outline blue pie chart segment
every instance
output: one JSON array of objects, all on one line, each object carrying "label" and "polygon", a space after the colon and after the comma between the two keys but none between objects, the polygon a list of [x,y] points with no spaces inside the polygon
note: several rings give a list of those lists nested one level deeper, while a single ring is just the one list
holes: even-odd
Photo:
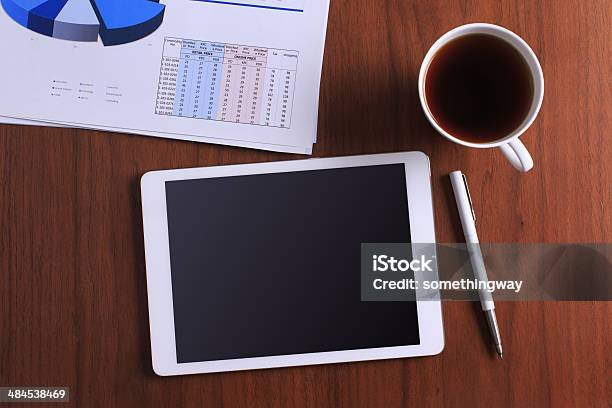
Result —
[{"label": "blue pie chart segment", "polygon": [[56,18],[53,30],[53,37],[67,40],[80,41],[97,41],[100,26],[97,17],[89,0],[85,1],[81,0],[68,0],[66,4]]},{"label": "blue pie chart segment", "polygon": [[105,45],[115,45],[128,43],[145,37],[157,29],[163,21],[165,7],[156,0],[0,0],[5,11],[14,21],[27,28],[38,33],[57,38],[76,41],[97,41],[98,34]]},{"label": "blue pie chart segment", "polygon": [[48,36],[52,36],[55,19],[66,3],[66,0],[49,0],[30,10],[28,21],[28,28],[34,31]]},{"label": "blue pie chart segment", "polygon": [[28,24],[29,14],[31,10],[39,6],[48,0],[2,0],[2,5],[7,14],[14,20],[21,25],[28,28]]},{"label": "blue pie chart segment", "polygon": [[161,25],[163,18],[165,6],[154,1],[144,0],[91,0],[101,25],[100,30],[100,36],[105,45],[116,45],[134,41],[142,38],[148,35],[154,31]]}]

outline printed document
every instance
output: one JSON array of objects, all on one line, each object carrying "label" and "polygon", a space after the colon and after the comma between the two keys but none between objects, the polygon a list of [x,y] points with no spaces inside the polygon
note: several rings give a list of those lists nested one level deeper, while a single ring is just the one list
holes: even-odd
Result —
[{"label": "printed document", "polygon": [[37,122],[217,143],[310,154],[316,137],[319,88],[329,1],[281,0],[239,0],[233,1],[187,0],[0,0],[0,50],[5,57],[0,71],[7,80],[0,98],[0,115],[8,122],[30,124]]}]

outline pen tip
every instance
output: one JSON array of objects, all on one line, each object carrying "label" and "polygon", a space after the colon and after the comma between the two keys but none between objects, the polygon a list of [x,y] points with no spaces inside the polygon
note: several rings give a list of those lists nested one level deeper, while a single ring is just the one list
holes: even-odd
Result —
[{"label": "pen tip", "polygon": [[496,346],[496,350],[499,357],[499,358],[503,360],[503,351],[501,345],[502,344],[497,344]]}]

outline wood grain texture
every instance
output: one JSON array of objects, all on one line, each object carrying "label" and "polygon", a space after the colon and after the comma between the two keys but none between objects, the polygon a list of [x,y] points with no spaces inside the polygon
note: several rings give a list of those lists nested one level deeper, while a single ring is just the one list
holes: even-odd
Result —
[{"label": "wood grain texture", "polygon": [[[70,386],[72,407],[174,407],[243,406],[266,407],[306,406],[311,407],[504,406],[607,407],[612,393],[610,380],[611,304],[607,303],[509,303],[497,305],[507,359],[499,362],[489,349],[487,333],[477,305],[460,302],[444,304],[447,349],[438,357],[164,378],[153,375],[150,358],[141,216],[138,187],[139,177],[147,170],[290,159],[298,156],[143,137],[79,130],[0,126],[0,385]],[[457,243],[462,238],[446,174],[460,167],[469,177],[479,219],[480,239],[489,242],[612,242],[612,159],[610,131],[612,124],[612,3],[608,1],[418,1],[332,0],[322,82],[318,140],[314,157],[416,150],[425,151],[431,159],[438,240]],[[503,25],[524,37],[540,58],[547,83],[541,115],[523,139],[535,158],[535,170],[520,176],[495,150],[472,150],[456,146],[435,134],[420,111],[416,86],[418,68],[427,49],[443,32],[467,22],[488,22]]]}]

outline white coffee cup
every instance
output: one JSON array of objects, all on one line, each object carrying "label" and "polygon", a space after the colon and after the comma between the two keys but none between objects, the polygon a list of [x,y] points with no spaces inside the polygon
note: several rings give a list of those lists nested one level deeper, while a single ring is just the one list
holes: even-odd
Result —
[{"label": "white coffee cup", "polygon": [[[505,156],[517,170],[524,172],[529,171],[533,166],[533,160],[529,152],[519,138],[529,127],[535,119],[540,109],[543,100],[544,90],[544,81],[542,69],[536,56],[527,43],[516,34],[509,30],[496,25],[483,23],[474,23],[458,27],[441,36],[431,47],[427,53],[421,65],[418,82],[418,86],[420,101],[426,116],[434,128],[445,137],[454,142],[468,147],[483,148],[499,147]],[[443,129],[435,120],[428,106],[425,94],[425,83],[427,70],[435,54],[447,43],[459,37],[470,34],[489,34],[499,37],[515,47],[524,58],[531,72],[533,79],[533,93],[531,106],[525,118],[519,127],[504,137],[492,142],[482,143],[475,143],[463,140],[454,136]]]}]

